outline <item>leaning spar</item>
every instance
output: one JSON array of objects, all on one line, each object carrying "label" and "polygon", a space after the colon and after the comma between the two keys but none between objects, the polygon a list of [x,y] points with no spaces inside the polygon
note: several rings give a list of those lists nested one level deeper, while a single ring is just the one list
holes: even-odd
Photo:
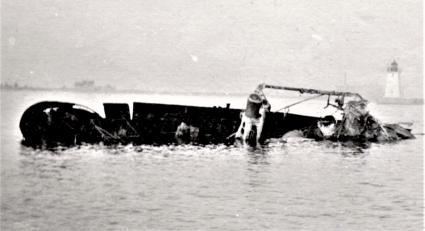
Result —
[{"label": "leaning spar", "polygon": [[281,90],[296,91],[301,93],[302,94],[306,93],[311,94],[327,95],[340,96],[346,97],[348,96],[357,97],[361,100],[365,100],[360,94],[356,93],[349,92],[333,91],[322,90],[303,88],[287,87],[283,86],[271,85],[266,84],[262,84],[264,89],[265,88]]}]

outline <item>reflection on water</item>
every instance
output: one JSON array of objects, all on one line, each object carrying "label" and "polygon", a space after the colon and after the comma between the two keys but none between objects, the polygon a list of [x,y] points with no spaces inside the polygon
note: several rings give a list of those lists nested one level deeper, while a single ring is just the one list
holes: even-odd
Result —
[{"label": "reflection on water", "polygon": [[[2,114],[1,135],[1,230],[165,230],[169,229],[198,230],[238,230],[242,229],[261,230],[267,229],[288,230],[420,230],[423,224],[423,166],[422,143],[423,137],[391,144],[367,144],[320,142],[298,138],[275,139],[265,146],[255,149],[221,145],[193,146],[189,145],[177,146],[120,146],[86,145],[69,148],[61,147],[51,150],[35,150],[20,145],[21,135],[17,127],[20,111],[11,110],[13,105],[1,105],[8,108],[7,114]],[[415,121],[414,130],[422,126],[414,116],[418,109],[414,108],[403,119]],[[21,98],[32,99],[27,96],[16,95],[10,99]]]}]

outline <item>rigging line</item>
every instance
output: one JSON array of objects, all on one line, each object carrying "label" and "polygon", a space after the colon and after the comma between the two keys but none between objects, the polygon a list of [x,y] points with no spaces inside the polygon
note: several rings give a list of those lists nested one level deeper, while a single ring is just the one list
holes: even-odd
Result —
[{"label": "rigging line", "polygon": [[326,94],[321,94],[319,95],[318,95],[304,99],[300,101],[298,101],[292,104],[286,106],[276,111],[277,112],[282,111],[280,110],[286,109],[290,107],[294,106],[298,104],[312,99],[320,97]]}]

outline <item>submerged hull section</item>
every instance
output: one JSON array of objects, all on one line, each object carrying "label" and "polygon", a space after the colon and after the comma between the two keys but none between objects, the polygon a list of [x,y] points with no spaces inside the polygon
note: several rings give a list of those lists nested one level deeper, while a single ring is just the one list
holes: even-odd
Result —
[{"label": "submerged hull section", "polygon": [[43,145],[50,146],[74,144],[78,141],[83,141],[89,143],[93,143],[101,141],[102,139],[101,135],[95,130],[96,126],[103,122],[103,119],[96,113],[85,107],[71,103],[55,102],[45,101],[33,105],[26,110],[23,114],[20,121],[20,129],[24,137],[23,143],[30,146],[34,146]]},{"label": "submerged hull section", "polygon": [[[96,113],[85,107],[71,103],[57,102],[40,102],[28,108],[21,117],[20,128],[24,138],[23,143],[30,146],[41,146],[74,145],[84,143],[125,144],[129,143],[140,144],[152,144],[157,145],[179,143],[206,144],[233,144],[235,140],[234,135],[241,121],[241,110],[217,107],[202,107],[179,105],[140,103],[133,103],[133,113],[130,117],[129,104],[104,103],[105,118],[101,117]],[[317,123],[318,118],[299,115],[274,112],[267,112],[261,139],[265,140],[269,138],[279,138],[289,131],[296,130],[311,126]]]}]

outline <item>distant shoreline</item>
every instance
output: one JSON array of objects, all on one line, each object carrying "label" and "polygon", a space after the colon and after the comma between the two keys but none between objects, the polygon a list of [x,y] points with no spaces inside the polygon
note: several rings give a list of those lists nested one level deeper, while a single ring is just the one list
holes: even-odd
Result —
[{"label": "distant shoreline", "polygon": [[[131,89],[87,89],[65,88],[51,88],[29,87],[6,87],[2,86],[0,89],[8,91],[37,91],[64,92],[87,93],[97,93],[120,94],[142,94],[146,95],[150,94],[161,95],[173,95],[196,96],[234,96],[241,97],[248,96],[249,92],[226,93],[218,92],[181,92],[159,91],[151,91]],[[423,98],[406,98],[394,99],[388,100],[383,98],[381,99],[377,99],[369,100],[370,102],[380,104],[403,105],[424,105],[424,101]],[[274,93],[270,93],[269,96],[275,96],[289,98],[298,98],[295,96],[290,96],[279,94]]]},{"label": "distant shoreline", "polygon": [[127,89],[119,89],[121,90],[113,89],[86,89],[64,88],[51,88],[29,87],[20,87],[16,88],[12,87],[1,87],[1,90],[14,91],[53,91],[66,92],[89,93],[103,93],[120,94],[125,93],[144,94],[148,94],[181,95],[205,95],[218,96],[222,95],[237,96],[244,96],[248,94],[243,92],[237,93],[232,93],[210,92],[182,92],[174,91],[176,92],[164,91],[149,91],[145,90]]}]

